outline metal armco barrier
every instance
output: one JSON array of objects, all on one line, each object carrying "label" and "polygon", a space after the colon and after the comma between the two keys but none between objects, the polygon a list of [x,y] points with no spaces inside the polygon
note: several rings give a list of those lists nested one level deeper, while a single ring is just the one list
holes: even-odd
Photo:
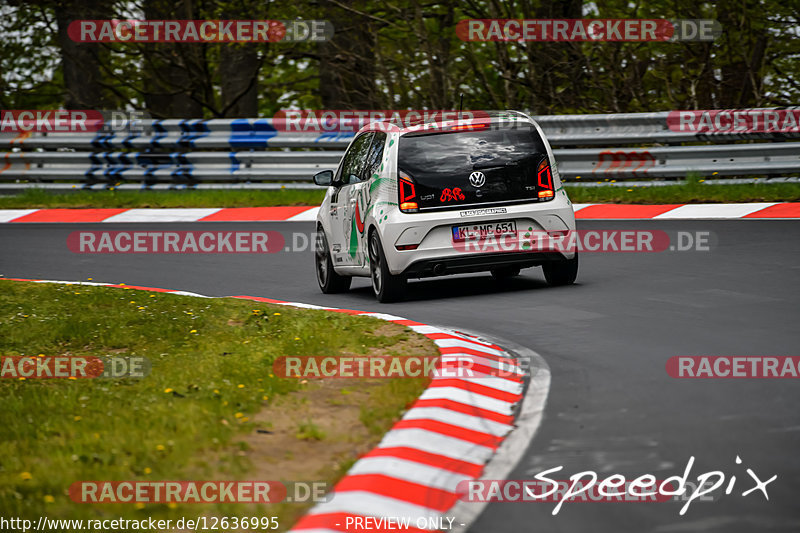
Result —
[{"label": "metal armco barrier", "polygon": [[[0,181],[48,182],[65,180],[89,184],[134,181],[145,184],[253,181],[308,181],[316,171],[336,167],[353,133],[280,132],[270,119],[150,120],[139,133],[52,133],[0,134],[0,177]],[[770,175],[800,172],[800,142],[785,142],[792,138],[800,139],[798,133],[718,133],[713,135],[671,131],[667,125],[667,113],[536,116],[552,144],[560,174],[567,180],[579,176],[583,179],[682,178],[691,173],[702,175]],[[577,146],[655,144],[669,144],[683,142],[707,142],[699,146],[661,146],[645,148],[571,148]],[[762,142],[744,144],[730,141],[757,140]]]}]

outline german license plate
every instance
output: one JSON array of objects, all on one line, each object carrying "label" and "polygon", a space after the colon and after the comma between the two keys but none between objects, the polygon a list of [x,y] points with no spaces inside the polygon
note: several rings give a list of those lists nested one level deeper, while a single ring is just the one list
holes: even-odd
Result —
[{"label": "german license plate", "polygon": [[467,225],[452,226],[452,234],[454,242],[464,241],[468,239],[473,240],[487,239],[490,235],[496,238],[503,235],[512,234],[516,234],[516,221],[497,221],[499,222],[475,223]]}]

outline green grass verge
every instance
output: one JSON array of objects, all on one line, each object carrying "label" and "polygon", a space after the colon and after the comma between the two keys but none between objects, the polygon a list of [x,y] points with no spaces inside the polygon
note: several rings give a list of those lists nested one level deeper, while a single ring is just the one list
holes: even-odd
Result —
[{"label": "green grass verge", "polygon": [[[158,207],[166,208],[193,207],[244,207],[267,206],[320,205],[326,191],[321,189],[239,190],[128,191],[84,191],[64,193],[53,193],[39,189],[32,189],[16,195],[0,196],[0,209],[25,208],[135,208]],[[639,204],[688,203],[720,203],[800,201],[800,183],[711,185],[699,180],[691,180],[685,183],[655,187],[586,187],[572,182],[564,186],[575,203],[616,203]]]},{"label": "green grass verge", "polygon": [[[434,344],[408,329],[367,317],[270,305],[235,299],[206,299],[161,293],[75,285],[42,284],[0,280],[0,356],[73,355],[107,357],[111,355],[144,356],[153,364],[149,376],[139,379],[0,379],[0,434],[0,516],[34,519],[43,515],[62,518],[179,518],[183,516],[259,516],[269,511],[246,504],[112,504],[94,505],[73,503],[66,492],[71,483],[81,480],[247,480],[252,468],[244,436],[256,434],[256,427],[272,427],[258,412],[279,412],[283,402],[314,389],[317,383],[278,378],[272,374],[271,363],[280,355],[310,355],[392,353],[400,341],[412,340],[434,355]],[[424,380],[372,380],[367,400],[360,408],[364,434],[375,434],[376,442],[424,387]],[[289,418],[296,427],[289,432],[296,441],[317,440],[322,448],[337,436],[318,430],[315,420]],[[304,509],[296,504],[282,504],[273,509],[282,517],[280,530],[285,530]],[[354,459],[348,455],[330,469],[326,481],[333,482]],[[295,457],[293,466],[278,461],[276,468],[301,468],[307,457]],[[356,390],[362,381],[349,386]]]}]

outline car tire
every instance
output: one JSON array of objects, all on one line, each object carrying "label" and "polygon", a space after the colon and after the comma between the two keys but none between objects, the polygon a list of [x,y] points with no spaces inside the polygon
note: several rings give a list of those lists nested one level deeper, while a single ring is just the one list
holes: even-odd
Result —
[{"label": "car tire", "polygon": [[491,273],[495,280],[501,281],[509,279],[519,275],[520,273],[520,268],[511,266],[507,266],[496,268],[491,270]]},{"label": "car tire", "polygon": [[326,294],[338,293],[346,291],[350,288],[352,277],[340,275],[335,272],[332,261],[327,239],[324,231],[321,227],[317,229],[315,256],[315,268],[317,280],[321,291]]},{"label": "car tire", "polygon": [[578,253],[576,252],[573,259],[567,260],[549,262],[542,265],[544,275],[547,283],[553,286],[560,286],[573,284],[577,278],[578,268]]},{"label": "car tire", "polygon": [[407,285],[407,277],[400,275],[393,275],[390,273],[377,231],[371,231],[369,237],[368,246],[370,265],[370,271],[373,291],[378,301],[382,303],[394,302],[400,299],[404,293]]}]

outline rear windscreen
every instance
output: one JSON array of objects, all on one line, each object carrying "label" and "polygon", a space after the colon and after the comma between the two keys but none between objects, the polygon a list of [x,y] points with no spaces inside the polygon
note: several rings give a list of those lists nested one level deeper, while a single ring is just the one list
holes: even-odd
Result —
[{"label": "rear windscreen", "polygon": [[401,137],[399,143],[398,170],[411,178],[415,184],[416,199],[421,209],[456,207],[473,204],[506,203],[517,201],[538,201],[537,167],[547,157],[544,144],[536,129],[528,125],[517,125],[509,128],[427,134],[409,134]]}]

